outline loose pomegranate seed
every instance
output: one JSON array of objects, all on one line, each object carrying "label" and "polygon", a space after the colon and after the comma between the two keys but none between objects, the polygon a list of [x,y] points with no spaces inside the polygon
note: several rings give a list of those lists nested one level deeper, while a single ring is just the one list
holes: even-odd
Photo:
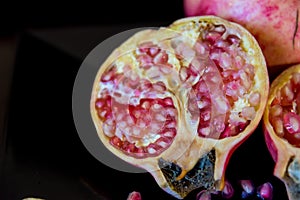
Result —
[{"label": "loose pomegranate seed", "polygon": [[209,191],[203,190],[197,194],[196,199],[197,200],[211,200],[211,193]]},{"label": "loose pomegranate seed", "polygon": [[141,194],[138,192],[134,191],[130,193],[127,199],[128,200],[142,200]]},{"label": "loose pomegranate seed", "polygon": [[225,185],[223,190],[222,193],[222,197],[226,199],[228,199],[232,198],[234,194],[234,190],[231,184],[227,181],[225,181]]},{"label": "loose pomegranate seed", "polygon": [[241,195],[242,199],[244,199],[252,195],[253,195],[255,188],[253,182],[250,180],[242,180],[241,179],[240,184],[242,188],[242,190],[243,190]]},{"label": "loose pomegranate seed", "polygon": [[262,185],[258,187],[257,192],[258,197],[260,197],[264,200],[272,200],[273,194],[273,188],[271,184],[272,183],[266,182],[268,183],[265,183]]}]

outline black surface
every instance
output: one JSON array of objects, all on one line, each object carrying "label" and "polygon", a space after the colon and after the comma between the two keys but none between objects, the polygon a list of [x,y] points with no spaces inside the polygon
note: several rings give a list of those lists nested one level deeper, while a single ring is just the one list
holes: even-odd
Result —
[{"label": "black surface", "polygon": [[[8,200],[21,199],[28,196],[42,197],[46,199],[126,199],[127,195],[134,190],[141,192],[144,200],[156,199],[167,200],[175,199],[159,188],[150,174],[132,174],[116,171],[105,166],[91,156],[82,144],[76,132],[72,116],[72,90],[77,71],[82,61],[37,38],[28,32],[22,36],[18,52],[14,75],[7,130],[7,141],[5,161],[2,170],[0,199]],[[252,136],[235,151],[229,163],[226,174],[228,179],[238,191],[238,179],[252,179],[257,187],[265,182],[271,182],[274,188],[274,200],[287,200],[284,184],[272,175],[274,164],[267,150],[263,138],[260,125]],[[194,199],[198,191],[193,191],[186,199]],[[238,192],[233,199],[240,199]]]},{"label": "black surface", "polygon": [[11,0],[1,2],[0,23],[0,35],[7,35],[30,28],[41,28],[75,26],[98,25],[109,25],[113,24],[117,25],[131,23],[140,23],[162,21],[170,21],[179,16],[183,16],[183,0],[164,0],[138,1],[132,0],[128,1],[116,0],[107,0],[93,1],[89,0],[69,1],[62,0],[58,1],[53,0],[35,1],[29,1],[23,2],[21,1]]}]

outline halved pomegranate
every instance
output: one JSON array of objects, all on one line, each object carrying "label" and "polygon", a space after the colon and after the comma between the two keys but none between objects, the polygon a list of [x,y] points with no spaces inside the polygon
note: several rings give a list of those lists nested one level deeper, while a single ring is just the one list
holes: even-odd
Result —
[{"label": "halved pomegranate", "polygon": [[271,83],[270,94],[267,104],[263,119],[265,131],[265,137],[268,148],[273,158],[276,163],[274,171],[274,175],[281,179],[285,183],[290,200],[300,199],[300,64],[289,68],[283,72]]},{"label": "halved pomegranate", "polygon": [[241,26],[213,16],[186,18],[176,21],[167,28],[141,31],[130,38],[111,54],[98,71],[93,88],[90,106],[92,117],[101,140],[107,148],[117,156],[134,165],[148,170],[162,189],[180,199],[196,188],[202,188],[208,191],[222,190],[224,186],[224,180],[225,168],[232,153],[256,128],[262,116],[268,95],[269,83],[267,70],[264,58],[258,44],[251,34]]}]

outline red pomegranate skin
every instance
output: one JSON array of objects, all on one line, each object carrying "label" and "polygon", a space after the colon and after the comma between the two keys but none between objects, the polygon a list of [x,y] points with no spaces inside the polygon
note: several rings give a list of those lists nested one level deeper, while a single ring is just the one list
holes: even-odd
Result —
[{"label": "red pomegranate skin", "polygon": [[267,62],[268,67],[271,68],[275,66],[288,65],[300,62],[300,40],[299,19],[300,1],[296,0],[212,0],[208,1],[202,0],[184,0],[185,15],[189,16],[214,15],[236,22],[242,25],[252,33],[258,41],[262,49]]}]

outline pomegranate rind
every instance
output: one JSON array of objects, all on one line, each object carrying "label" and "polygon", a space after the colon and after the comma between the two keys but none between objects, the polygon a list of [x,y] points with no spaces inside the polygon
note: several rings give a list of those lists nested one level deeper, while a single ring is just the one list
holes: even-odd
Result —
[{"label": "pomegranate rind", "polygon": [[219,17],[213,16],[202,16],[198,17],[189,17],[177,20],[169,27],[177,31],[182,31],[183,27],[189,24],[196,24],[202,22],[209,24],[213,24],[217,25],[220,24],[225,25],[226,29],[232,33],[240,37],[243,43],[243,47],[247,54],[252,56],[250,62],[255,68],[255,89],[260,93],[261,97],[261,101],[259,107],[256,111],[256,116],[250,123],[242,132],[235,136],[229,137],[219,140],[204,138],[205,142],[210,144],[199,146],[200,149],[207,145],[206,149],[213,148],[216,150],[216,159],[215,166],[214,179],[219,181],[217,188],[221,190],[224,186],[224,182],[225,170],[229,160],[233,152],[251,135],[258,125],[263,115],[264,110],[266,105],[266,101],[268,97],[269,85],[269,81],[267,68],[265,59],[257,41],[251,33],[242,26],[236,23],[230,22],[226,20]]},{"label": "pomegranate rind", "polygon": [[282,0],[276,0],[262,1],[258,0],[250,1],[226,0],[212,0],[208,1],[202,0],[184,0],[184,8],[186,16],[190,16],[213,15],[221,17],[228,20],[233,21],[242,25],[254,35],[258,41],[263,51],[266,58],[269,70],[276,72],[277,70],[286,68],[286,65],[292,65],[300,62],[300,31],[299,29],[300,25],[299,14],[300,2],[293,0],[284,1]]},{"label": "pomegranate rind", "polygon": [[299,162],[300,156],[300,152],[299,148],[290,144],[286,139],[281,137],[277,135],[273,128],[272,124],[271,124],[269,119],[270,111],[270,107],[273,101],[276,97],[276,95],[291,79],[294,73],[300,73],[300,64],[289,67],[280,74],[280,75],[275,78],[270,87],[270,92],[263,118],[264,129],[265,139],[266,143],[272,157],[275,162],[275,166],[273,174],[280,179],[285,183],[287,188],[288,194],[291,200],[295,199],[293,197],[292,190],[288,186],[286,180],[287,170],[289,166],[291,159],[298,160]]}]

